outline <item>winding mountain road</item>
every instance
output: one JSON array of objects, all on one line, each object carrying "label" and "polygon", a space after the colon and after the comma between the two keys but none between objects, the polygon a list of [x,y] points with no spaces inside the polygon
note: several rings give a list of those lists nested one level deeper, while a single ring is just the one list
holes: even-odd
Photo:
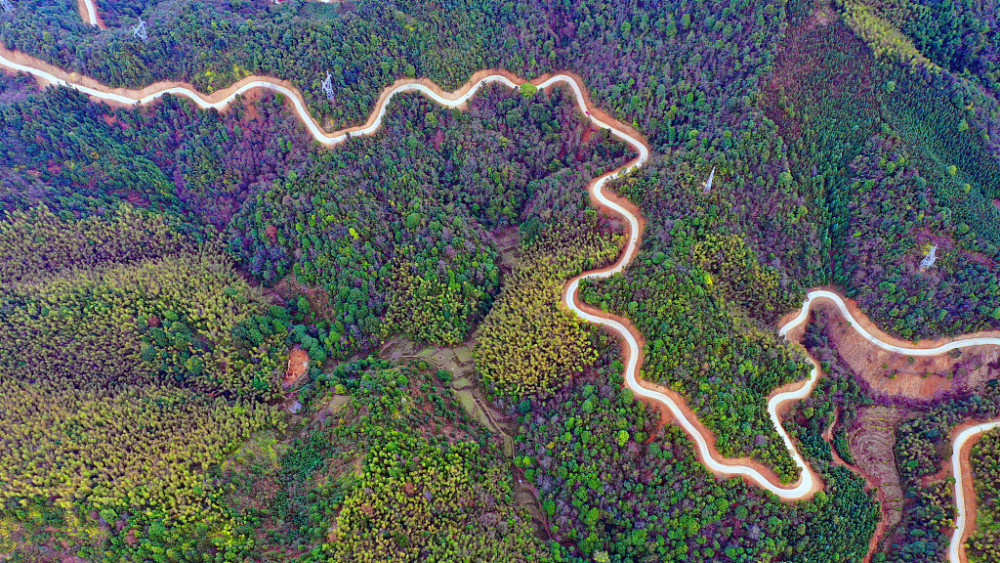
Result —
[{"label": "winding mountain road", "polygon": [[[952,449],[951,468],[955,481],[956,525],[950,541],[948,559],[949,563],[965,563],[964,543],[970,532],[970,523],[974,525],[975,515],[968,505],[974,505],[975,495],[972,485],[965,482],[972,472],[962,470],[970,462],[962,453],[967,443],[974,442],[983,434],[1000,427],[1000,421],[992,421],[974,425],[960,432],[955,438]],[[840,295],[828,290],[813,290],[808,293],[807,299],[798,315],[783,326],[779,331],[779,335],[785,336],[788,331],[805,322],[814,301],[824,299],[831,301],[835,304],[840,313],[857,333],[874,345],[890,352],[911,356],[934,356],[965,347],[978,346],[1000,346],[1000,337],[988,336],[959,337],[936,346],[918,347],[903,346],[885,342],[865,328],[852,314],[850,309]],[[773,398],[768,410],[774,419]],[[815,368],[809,382],[815,380]]]},{"label": "winding mountain road", "polygon": [[94,26],[98,26],[96,7],[93,0],[78,0],[78,7],[80,11],[81,18],[88,24]]},{"label": "winding mountain road", "polygon": [[77,0],[78,8],[81,17],[85,23],[103,29],[107,29],[103,21],[98,14],[93,0]]},{"label": "winding mountain road", "polygon": [[[635,395],[663,404],[695,443],[699,458],[712,471],[720,475],[739,476],[785,500],[800,500],[809,498],[822,487],[822,482],[801,456],[781,424],[779,413],[783,405],[809,396],[819,377],[819,368],[814,359],[809,378],[773,393],[768,402],[768,411],[775,428],[801,472],[799,480],[791,486],[783,486],[748,460],[725,460],[717,451],[709,433],[680,398],[643,386],[639,379],[642,356],[641,335],[628,321],[583,303],[578,296],[580,280],[606,278],[623,271],[632,261],[638,250],[643,225],[638,210],[621,198],[603,191],[608,182],[637,169],[648,161],[650,153],[647,142],[631,128],[609,117],[590,103],[580,79],[569,74],[559,74],[530,81],[538,88],[546,89],[561,83],[572,90],[579,108],[597,128],[605,129],[631,146],[638,156],[624,166],[592,181],[588,188],[592,200],[598,207],[625,220],[628,231],[628,240],[617,262],[609,267],[581,274],[567,283],[562,302],[582,319],[605,327],[622,340],[626,359],[625,382]],[[353,136],[372,135],[380,128],[389,102],[398,93],[419,92],[437,103],[450,108],[461,107],[485,85],[493,83],[516,89],[526,82],[510,73],[499,71],[481,71],[455,92],[447,93],[428,80],[402,80],[385,89],[365,125],[328,133],[310,116],[301,93],[287,81],[257,76],[248,77],[227,88],[208,95],[201,94],[190,85],[177,82],[160,82],[139,90],[109,87],[89,78],[71,74],[30,56],[0,48],[0,65],[10,70],[26,72],[47,83],[71,87],[96,99],[130,106],[152,102],[167,94],[186,97],[202,108],[224,109],[241,94],[254,89],[267,89],[283,94],[314,139],[328,147],[338,144]],[[908,355],[931,356],[966,346],[1000,345],[1000,338],[980,337],[958,339],[933,348],[910,348],[884,342],[857,323],[840,295],[827,290],[813,290],[797,315],[779,329],[780,336],[804,323],[814,302],[820,298],[835,302],[842,314],[862,336],[883,349]],[[968,520],[965,509],[960,450],[965,441],[1000,424],[993,422],[971,428],[962,433],[956,442],[952,461],[956,479],[958,518],[949,556],[952,563],[961,563],[960,551]],[[92,0],[83,0],[92,24],[98,21]]]},{"label": "winding mountain road", "polygon": [[969,459],[961,453],[968,442],[970,446],[985,433],[1000,427],[1000,420],[976,425],[963,430],[955,439],[953,444],[951,462],[952,472],[955,478],[956,526],[950,541],[948,558],[950,563],[966,563],[967,559],[964,550],[965,543],[970,533],[970,520],[974,523],[975,518],[974,505],[976,497],[971,485],[966,489],[965,477],[971,477],[971,471],[968,467]]}]

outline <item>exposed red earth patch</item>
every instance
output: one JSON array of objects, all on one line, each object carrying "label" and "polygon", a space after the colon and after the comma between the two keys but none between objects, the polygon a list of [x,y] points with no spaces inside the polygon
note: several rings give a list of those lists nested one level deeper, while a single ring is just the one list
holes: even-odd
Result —
[{"label": "exposed red earth patch", "polygon": [[96,19],[94,23],[99,29],[103,30],[107,29],[107,27],[97,8],[96,4],[97,0],[77,0],[77,7],[83,21],[89,23],[90,23],[90,18],[87,7],[88,1],[93,6]]},{"label": "exposed red earth patch", "polygon": [[305,375],[308,371],[309,365],[309,358],[307,352],[295,346],[290,352],[286,373],[283,384],[286,388],[297,384]]},{"label": "exposed red earth patch", "polygon": [[856,374],[868,384],[874,392],[890,397],[902,397],[924,401],[929,401],[959,390],[972,387],[996,376],[990,365],[1000,357],[1000,349],[994,346],[980,346],[965,348],[958,357],[947,354],[925,357],[912,357],[879,348],[858,334],[832,304],[823,303],[816,306],[828,313],[831,319],[830,330],[831,344]]}]

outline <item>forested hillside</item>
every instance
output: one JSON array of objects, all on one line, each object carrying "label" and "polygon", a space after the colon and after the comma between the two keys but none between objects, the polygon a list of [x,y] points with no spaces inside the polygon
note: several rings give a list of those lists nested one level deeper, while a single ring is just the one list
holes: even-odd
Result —
[{"label": "forested hillside", "polygon": [[[462,342],[495,299],[503,268],[494,234],[513,227],[542,260],[553,259],[578,236],[592,237],[601,255],[555,266],[529,294],[546,316],[567,322],[555,306],[563,277],[614,258],[616,245],[584,200],[587,181],[624,161],[624,147],[590,127],[560,90],[525,94],[495,88],[481,94],[466,112],[443,111],[412,95],[393,107],[380,135],[331,151],[312,146],[275,96],[252,100],[225,114],[199,111],[174,98],[139,111],[102,107],[63,89],[36,94],[19,78],[3,84],[9,100],[0,110],[8,139],[3,165],[18,182],[4,186],[4,223],[0,223],[4,301],[0,307],[6,443],[3,549],[30,559],[51,552],[63,541],[94,557],[108,544],[120,555],[227,561],[239,554],[261,556],[272,548],[246,542],[253,511],[228,505],[229,479],[248,479],[242,472],[219,474],[235,451],[266,434],[284,442],[305,431],[297,426],[286,435],[287,415],[279,414],[284,363],[292,346],[306,350],[318,378],[324,362],[364,352],[400,331],[420,341],[452,345]],[[429,483],[427,513],[388,536],[390,543],[347,544],[347,538],[364,537],[371,508],[367,492],[355,502],[333,493],[330,513],[316,514],[316,531],[276,526],[284,535],[261,542],[289,552],[329,534],[327,518],[335,517],[346,541],[316,551],[317,560],[382,560],[413,532],[412,557],[439,551],[442,558],[479,541],[482,558],[540,542],[513,512],[502,519],[527,531],[525,537],[454,538],[473,496],[492,506],[504,492],[469,485],[466,472],[454,473],[452,484],[437,482],[438,471],[458,471],[450,454],[485,463],[474,441],[413,474]],[[346,446],[370,434],[374,453],[359,491],[382,486],[391,504],[397,487],[381,481],[396,469],[378,466],[384,452],[400,446],[425,460],[436,443],[405,436],[411,426],[425,423],[418,409],[413,420],[386,419],[397,430],[337,425]],[[428,544],[412,528],[438,529],[445,512],[459,519]],[[497,487],[498,457],[488,475],[472,470],[481,487]],[[151,452],[175,433],[183,435],[152,466]],[[546,393],[570,374],[557,373],[533,392]],[[589,333],[570,320],[580,344],[591,347]],[[65,531],[50,541],[42,535],[47,521]],[[29,451],[48,451],[44,466],[31,461]],[[433,393],[427,404],[456,416]],[[312,500],[300,498],[294,510],[310,513]],[[82,457],[79,444],[99,444]],[[392,518],[407,502],[380,515]],[[536,342],[550,336],[539,326]]]},{"label": "forested hillside", "polygon": [[[683,396],[724,457],[752,460],[790,486],[800,474],[765,409],[774,389],[806,379],[814,356],[824,374],[812,395],[783,413],[784,427],[823,485],[809,500],[785,503],[744,480],[712,476],[681,429],[623,386],[620,344],[560,305],[566,279],[616,261],[624,244],[622,223],[592,207],[586,186],[636,157],[626,144],[590,122],[567,88],[486,86],[461,109],[446,109],[416,92],[393,97],[379,131],[327,149],[314,141],[282,95],[254,89],[220,113],[172,95],[128,108],[98,103],[67,87],[43,88],[22,73],[0,77],[0,561],[566,561],[925,561],[945,560],[955,497],[939,472],[952,430],[965,421],[1000,417],[996,357],[951,355],[982,370],[982,379],[920,402],[888,396],[861,376],[827,312],[813,315],[799,347],[776,335],[780,318],[799,308],[809,287],[832,286],[853,299],[878,327],[905,341],[1000,329],[1000,41],[996,3],[967,0],[668,0],[390,1],[94,0],[107,30],[87,25],[71,0],[15,0],[0,12],[0,43],[114,87],[180,80],[207,94],[254,74],[290,81],[327,132],[364,123],[386,86],[405,78],[426,78],[451,91],[480,69],[501,69],[529,79],[557,71],[578,75],[591,103],[647,140],[651,158],[609,187],[639,209],[643,223],[639,253],[622,274],[580,284],[582,301],[630,320],[644,340],[640,378]],[[872,406],[898,409],[890,467],[905,494],[898,522],[882,530],[886,511],[849,441]],[[990,561],[995,551],[996,435],[972,452],[981,524],[968,546],[970,561]],[[389,356],[399,341],[421,350],[420,360]],[[292,350],[308,359],[303,375],[287,365]],[[147,41],[131,34],[139,20],[149,28]],[[440,358],[469,353],[454,366]],[[933,246],[937,261],[920,266]],[[333,95],[320,87],[329,72]]]},{"label": "forested hillside", "polygon": [[998,435],[995,431],[983,436],[970,453],[972,464],[976,495],[978,503],[976,508],[978,528],[970,539],[969,561],[982,562],[990,561],[1000,556],[1000,530],[996,524],[998,512],[996,489],[1000,484],[1000,444],[998,444]]},{"label": "forested hillside", "polygon": [[[898,541],[887,552],[886,561],[899,562],[942,555],[946,550],[950,534],[941,533],[954,524],[955,510],[951,479],[941,479],[938,472],[950,452],[949,433],[964,421],[990,419],[1000,416],[1000,388],[995,380],[990,382],[966,397],[945,402],[927,410],[919,417],[901,424],[896,431],[895,457],[907,495],[907,507],[902,524],[897,531]],[[982,464],[988,462],[991,440],[985,439],[983,446],[977,446],[972,457],[977,491],[989,491],[995,484],[995,478],[988,474]],[[989,560],[989,551],[981,540],[972,542],[969,555],[972,560]],[[989,522],[991,506],[987,501],[984,507],[985,522]],[[991,533],[988,527],[982,535]],[[985,492],[983,499],[989,498]]]}]

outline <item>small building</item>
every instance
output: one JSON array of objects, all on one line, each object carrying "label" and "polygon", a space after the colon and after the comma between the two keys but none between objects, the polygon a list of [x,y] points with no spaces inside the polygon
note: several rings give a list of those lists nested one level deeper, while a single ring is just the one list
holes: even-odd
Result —
[{"label": "small building", "polygon": [[704,185],[703,193],[708,194],[712,187],[714,175],[716,169],[714,166],[707,180]]},{"label": "small building", "polygon": [[322,84],[322,89],[325,94],[327,98],[331,103],[335,101],[334,91],[332,83],[332,75],[328,72],[326,77]]},{"label": "small building", "polygon": [[937,258],[936,254],[937,244],[931,246],[925,257],[922,260],[920,264],[920,269],[925,270],[933,266]]},{"label": "small building", "polygon": [[145,42],[149,38],[146,26],[144,22],[140,20],[138,24],[132,28],[133,33],[133,37],[137,38]]}]

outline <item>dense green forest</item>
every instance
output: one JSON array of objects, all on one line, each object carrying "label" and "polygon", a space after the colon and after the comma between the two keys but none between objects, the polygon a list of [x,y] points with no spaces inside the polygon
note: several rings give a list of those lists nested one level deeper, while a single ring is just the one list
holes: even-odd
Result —
[{"label": "dense green forest", "polygon": [[997,522],[998,508],[996,491],[1000,483],[1000,465],[998,435],[995,430],[982,436],[970,453],[970,458],[977,500],[976,515],[977,529],[969,540],[969,559],[977,563],[995,560],[1000,554],[1000,529]]},{"label": "dense green forest", "polygon": [[[95,555],[106,542],[134,556],[185,560],[201,552],[207,560],[232,560],[245,540],[246,513],[232,511],[223,498],[233,487],[214,475],[253,433],[282,434],[286,421],[271,404],[281,397],[280,364],[292,344],[309,352],[317,376],[324,361],[367,351],[387,335],[402,331],[428,343],[460,343],[497,294],[501,267],[493,231],[517,226],[540,260],[556,260],[530,298],[564,324],[569,319],[555,308],[563,277],[614,257],[616,248],[586,205],[584,185],[594,176],[623,162],[624,148],[589,127],[560,90],[529,95],[497,89],[483,93],[466,112],[445,112],[414,96],[394,107],[381,134],[332,152],[311,146],[277,97],[266,97],[224,114],[201,112],[174,98],[141,111],[110,110],[62,89],[37,96],[21,79],[4,83],[11,102],[0,109],[9,139],[4,166],[31,184],[5,186],[2,275],[6,292],[0,308],[6,429],[11,458],[5,462],[5,543],[30,559],[47,520],[79,528],[58,541],[82,542]],[[486,474],[450,461],[453,454],[481,462],[475,442],[413,472],[442,497],[387,537],[393,542],[415,525],[441,531],[438,539],[406,546],[412,557],[451,557],[453,546],[481,542],[478,553],[504,554],[538,541],[513,513],[502,520],[529,531],[525,537],[471,538],[461,516],[477,494],[488,505],[510,493],[484,487],[497,487],[500,464]],[[382,561],[397,544],[348,545],[370,524],[369,492],[334,504],[344,540],[320,552],[320,558]],[[392,429],[371,429],[376,457],[398,446],[425,460],[437,441],[406,437],[406,419]],[[392,496],[396,491],[378,457],[372,459],[357,491],[385,488],[385,519],[414,506]],[[603,253],[564,264],[557,255],[579,236],[590,236]],[[136,473],[137,464],[173,432],[192,442],[173,441],[156,466]],[[346,444],[356,445],[359,427],[336,427]],[[28,452],[50,448],[50,466],[31,462]],[[81,441],[101,444],[84,458],[75,453]],[[439,519],[450,511],[458,519],[452,529],[441,529]],[[149,434],[123,431],[136,421],[149,426]],[[40,403],[60,405],[55,413],[23,407]],[[588,334],[569,321],[582,345],[590,346]],[[541,393],[563,381],[549,378],[534,391]],[[144,164],[142,171],[120,166],[125,160]],[[63,421],[57,413],[65,409],[81,418]],[[441,471],[453,475],[451,484],[438,482]],[[397,232],[376,225],[400,225]]]},{"label": "dense green forest", "polygon": [[[485,88],[462,110],[447,110],[414,93],[392,99],[381,131],[327,150],[315,143],[279,94],[254,93],[220,113],[172,96],[137,107],[109,107],[66,88],[41,89],[25,75],[0,76],[0,561],[158,561],[607,561],[832,562],[864,560],[880,511],[862,477],[835,461],[826,430],[841,459],[853,463],[846,433],[869,405],[896,405],[910,413],[895,431],[894,455],[905,497],[903,520],[882,540],[873,562],[943,561],[954,515],[949,483],[927,479],[941,467],[949,430],[967,420],[1000,416],[1000,388],[994,380],[934,403],[907,402],[870,390],[833,346],[832,317],[815,313],[802,342],[825,372],[814,393],[785,414],[784,426],[826,487],[810,501],[785,503],[738,479],[717,479],[699,462],[689,438],[623,387],[617,343],[559,306],[565,279],[616,260],[622,227],[589,205],[587,183],[633,158],[626,145],[590,125],[567,90]],[[805,354],[776,335],[777,320],[800,305],[808,288],[831,284],[853,298],[881,329],[910,340],[1000,328],[1000,34],[995,3],[966,0],[620,0],[260,2],[244,0],[95,0],[107,31],[85,25],[71,0],[18,0],[0,14],[0,43],[116,87],[182,79],[209,93],[252,73],[287,79],[301,90],[310,112],[328,131],[364,122],[384,87],[403,77],[426,77],[451,90],[484,68],[501,68],[529,78],[560,70],[579,74],[592,102],[648,139],[652,158],[610,188],[637,205],[646,223],[639,254],[623,274],[581,286],[584,301],[629,318],[646,339],[642,378],[679,392],[714,436],[722,455],[759,460],[787,484],[799,476],[765,409],[773,389],[808,376]],[[392,337],[437,351],[469,343],[472,387],[497,423],[483,428],[456,393],[451,371],[378,356]],[[981,528],[968,544],[971,561],[995,558],[996,436],[989,436],[973,452]],[[286,388],[285,367],[291,347],[305,350],[311,366],[299,386]],[[939,260],[926,270],[918,265],[933,244]],[[148,26],[148,41],[131,36],[139,20]],[[328,98],[319,86],[329,72],[335,93]],[[502,450],[502,435],[514,439],[511,457]]]},{"label": "dense green forest", "polygon": [[[906,495],[907,506],[902,523],[896,533],[897,542],[888,550],[885,560],[894,563],[932,557],[944,558],[954,520],[955,505],[952,480],[933,477],[951,455],[950,431],[965,421],[989,419],[1000,416],[1000,386],[996,380],[992,380],[964,397],[957,398],[923,409],[919,416],[902,423],[896,430],[895,459]],[[976,490],[989,490],[995,482],[994,476],[986,474],[982,464],[989,459],[988,449],[974,449],[972,460],[975,476],[986,478],[974,482]],[[980,538],[978,548],[974,541],[968,556],[981,558],[991,553]],[[987,502],[983,522],[989,522],[990,506]]]}]

